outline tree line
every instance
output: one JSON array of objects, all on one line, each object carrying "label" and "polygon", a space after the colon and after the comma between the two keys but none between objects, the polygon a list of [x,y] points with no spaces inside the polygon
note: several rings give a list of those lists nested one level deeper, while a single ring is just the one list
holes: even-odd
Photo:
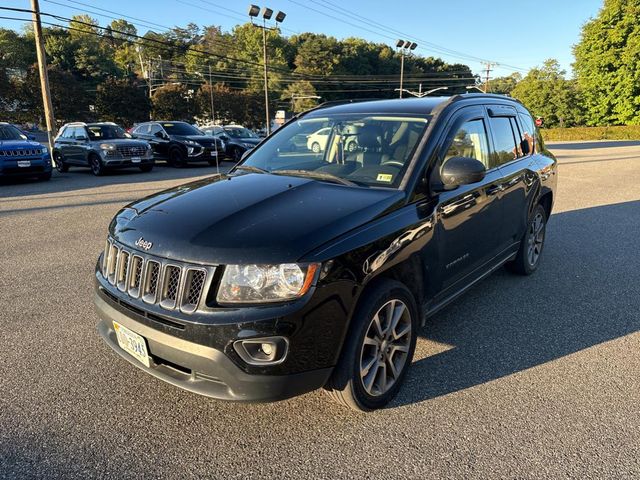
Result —
[{"label": "tree line", "polygon": [[[213,112],[220,121],[241,123],[251,127],[263,127],[264,105],[262,67],[262,31],[249,23],[237,26],[227,33],[217,26],[200,27],[193,23],[160,33],[152,31],[140,34],[134,25],[123,19],[114,20],[105,28],[87,14],[72,17],[67,25],[44,28],[54,111],[58,122],[101,119],[127,125],[152,118],[210,121]],[[604,125],[639,125],[640,118],[640,0],[605,0],[598,15],[583,26],[579,41],[574,47],[573,79],[568,77],[553,58],[523,75],[519,73],[491,80],[486,87],[490,92],[510,95],[520,100],[536,115],[544,118],[545,126]],[[392,46],[356,38],[339,39],[321,34],[307,33],[285,37],[276,29],[266,32],[269,69],[270,110],[284,109],[297,112],[313,107],[317,102],[353,98],[396,98],[401,56]],[[0,28],[0,118],[20,123],[37,122],[42,118],[42,106],[32,29],[28,27],[22,32]],[[480,82],[467,65],[449,64],[438,58],[412,55],[405,59],[405,87],[413,90],[449,86],[448,94],[465,92],[465,86]]]},{"label": "tree line", "polygon": [[[212,102],[216,119],[244,124],[251,127],[263,126],[264,104],[262,65],[262,31],[249,23],[238,26],[228,33],[216,26],[200,27],[194,24],[173,28],[161,34],[150,30],[141,36],[134,25],[123,19],[114,20],[104,29],[90,16],[81,15],[72,17],[66,26],[44,28],[52,101],[57,122],[104,119],[126,125],[152,118],[211,120]],[[400,56],[393,47],[356,38],[339,39],[321,34],[309,33],[285,37],[277,29],[266,32],[269,70],[270,108],[302,111],[323,101],[357,97],[386,98],[395,97],[400,67]],[[0,117],[16,122],[37,122],[43,115],[32,27],[26,27],[23,33],[0,28]],[[404,60],[408,87],[418,88],[418,83],[424,83],[426,88],[448,85],[463,88],[474,81],[470,67],[459,64],[449,64],[438,58],[413,55]]]}]

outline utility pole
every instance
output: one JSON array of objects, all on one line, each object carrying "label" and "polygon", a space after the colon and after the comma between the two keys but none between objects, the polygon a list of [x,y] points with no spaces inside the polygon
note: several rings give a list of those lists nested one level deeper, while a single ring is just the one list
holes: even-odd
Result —
[{"label": "utility pole", "polygon": [[162,60],[162,56],[160,54],[158,57],[159,61],[160,79],[162,84],[164,83],[163,66]]},{"label": "utility pole", "polygon": [[32,17],[33,21],[39,72],[44,111],[46,121],[48,140],[50,152],[53,150],[53,141],[56,132],[54,115],[51,98],[49,82],[47,68],[46,55],[42,30],[41,23],[39,4],[38,0],[31,0]]},{"label": "utility pole", "polygon": [[490,73],[492,71],[492,67],[496,66],[498,64],[491,62],[486,61],[488,62],[482,62],[482,63],[485,67],[485,78],[484,89],[484,93],[488,93],[489,89]]},{"label": "utility pole", "polygon": [[214,124],[214,102],[213,91],[212,78],[211,65],[208,66],[209,74],[209,78],[210,94],[211,114],[211,120],[213,126]]}]

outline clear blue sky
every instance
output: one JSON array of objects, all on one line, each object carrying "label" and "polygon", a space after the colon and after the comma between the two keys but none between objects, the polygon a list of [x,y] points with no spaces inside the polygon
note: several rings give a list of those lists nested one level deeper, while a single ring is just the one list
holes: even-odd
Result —
[{"label": "clear blue sky", "polygon": [[[397,0],[393,1],[369,0],[268,0],[267,4],[260,0],[256,4],[287,12],[287,17],[282,26],[285,35],[309,31],[341,37],[355,36],[378,42],[393,43],[395,38],[404,36],[419,42],[419,54],[439,56],[447,61],[467,63],[477,74],[482,68],[479,61],[443,52],[439,47],[500,63],[493,73],[494,77],[509,74],[517,67],[526,70],[541,63],[548,58],[556,58],[569,73],[572,60],[572,45],[578,41],[580,29],[584,22],[597,14],[603,0],[543,0],[533,1],[505,0]],[[40,0],[41,10],[67,17],[79,13],[90,13],[103,25],[110,23],[110,17],[122,14],[142,20],[131,20],[142,33],[149,29],[162,30],[158,25],[170,27],[194,22],[200,25],[220,25],[226,31],[245,20],[248,1],[237,0]],[[29,8],[29,0],[2,0],[2,6]],[[20,22],[0,20],[0,26],[20,29]],[[3,16],[16,16],[12,13],[1,12]],[[144,20],[157,25],[144,25]],[[108,13],[99,9],[109,10],[117,14]],[[429,46],[427,41],[438,46]]]}]

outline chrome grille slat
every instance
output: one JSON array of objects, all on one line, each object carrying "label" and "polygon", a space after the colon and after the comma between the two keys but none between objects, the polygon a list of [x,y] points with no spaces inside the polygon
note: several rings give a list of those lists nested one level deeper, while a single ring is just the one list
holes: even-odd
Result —
[{"label": "chrome grille slat", "polygon": [[108,238],[105,244],[105,250],[102,261],[102,274],[107,281],[120,291],[126,293],[130,298],[156,305],[168,310],[179,310],[184,313],[193,313],[202,305],[216,266],[204,266],[185,263],[157,257],[135,249],[118,244],[115,240]]}]

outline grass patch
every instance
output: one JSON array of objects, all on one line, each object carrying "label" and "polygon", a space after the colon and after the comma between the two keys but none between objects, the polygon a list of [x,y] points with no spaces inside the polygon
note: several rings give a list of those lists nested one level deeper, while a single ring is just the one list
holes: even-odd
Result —
[{"label": "grass patch", "polygon": [[596,140],[640,140],[640,125],[632,126],[587,127],[555,128],[541,129],[542,134],[545,141],[563,141]]}]

